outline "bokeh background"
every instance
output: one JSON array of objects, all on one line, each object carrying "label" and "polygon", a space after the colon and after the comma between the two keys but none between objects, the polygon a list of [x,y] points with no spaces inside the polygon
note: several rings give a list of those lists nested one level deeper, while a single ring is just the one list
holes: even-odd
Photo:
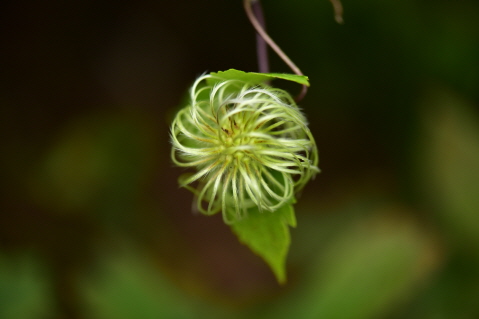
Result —
[{"label": "bokeh background", "polygon": [[[135,319],[255,318],[444,319],[479,318],[479,2],[475,0],[343,1],[345,25],[335,24],[330,3],[325,0],[262,0],[270,34],[309,77],[312,86],[302,105],[320,149],[322,173],[307,186],[296,206],[298,227],[292,230],[292,245],[288,260],[288,284],[279,287],[265,263],[237,241],[220,216],[208,217],[192,214],[192,195],[176,184],[182,170],[173,167],[169,157],[169,124],[189,85],[202,72],[235,69],[257,71],[254,32],[244,14],[240,0],[180,1],[53,1],[4,1],[0,10],[1,75],[0,102],[1,179],[0,244],[0,319],[50,318]],[[290,72],[280,60],[271,53],[271,71]],[[295,92],[300,88],[280,81],[276,84]]]}]

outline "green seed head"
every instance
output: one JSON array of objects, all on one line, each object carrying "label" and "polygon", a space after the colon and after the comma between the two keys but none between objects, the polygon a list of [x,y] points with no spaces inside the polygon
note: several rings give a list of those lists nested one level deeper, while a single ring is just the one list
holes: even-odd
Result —
[{"label": "green seed head", "polygon": [[226,223],[232,223],[245,215],[249,208],[256,207],[261,211],[274,211],[283,205],[292,202],[296,193],[318,172],[318,153],[314,139],[307,126],[307,122],[292,98],[286,91],[262,85],[253,85],[240,80],[222,80],[210,85],[208,79],[215,79],[215,75],[204,75],[196,80],[190,92],[190,104],[179,111],[174,120],[171,128],[172,152],[172,160],[178,166],[196,168],[196,173],[180,177],[180,185],[189,189],[196,195],[196,208],[204,214],[210,215],[221,211]]}]

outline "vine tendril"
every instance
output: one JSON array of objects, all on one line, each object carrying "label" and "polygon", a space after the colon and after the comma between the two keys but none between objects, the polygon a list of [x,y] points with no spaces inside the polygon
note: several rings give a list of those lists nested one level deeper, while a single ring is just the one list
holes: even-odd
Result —
[{"label": "vine tendril", "polygon": [[[257,47],[259,70],[262,73],[267,73],[269,70],[269,64],[267,54],[267,49],[265,44],[268,44],[275,52],[296,75],[304,76],[304,75],[297,65],[293,62],[265,31],[265,24],[260,2],[259,0],[244,0],[243,2],[245,11],[247,16],[257,33]],[[339,23],[343,23],[343,17],[342,19],[343,9],[340,0],[331,0],[335,14],[335,20]],[[307,92],[307,86],[303,85],[300,93],[295,99],[296,102],[302,101]]]}]

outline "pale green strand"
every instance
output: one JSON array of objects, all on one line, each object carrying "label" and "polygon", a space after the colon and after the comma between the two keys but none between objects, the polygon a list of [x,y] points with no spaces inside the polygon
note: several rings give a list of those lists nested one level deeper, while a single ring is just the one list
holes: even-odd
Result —
[{"label": "pale green strand", "polygon": [[294,194],[302,188],[317,172],[318,155],[315,143],[304,116],[294,102],[293,98],[285,91],[260,85],[252,86],[240,80],[221,80],[220,77],[206,74],[196,79],[190,91],[191,103],[179,112],[173,122],[170,131],[172,146],[171,158],[174,164],[183,167],[196,167],[197,172],[187,177],[181,177],[180,185],[194,192],[198,211],[210,215],[221,211],[225,223],[232,223],[246,216],[248,209],[255,207],[260,211],[269,211],[273,212],[285,204],[294,202]]}]

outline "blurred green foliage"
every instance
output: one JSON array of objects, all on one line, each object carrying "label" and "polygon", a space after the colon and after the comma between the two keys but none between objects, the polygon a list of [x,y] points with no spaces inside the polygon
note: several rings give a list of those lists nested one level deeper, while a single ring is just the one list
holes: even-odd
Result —
[{"label": "blurred green foliage", "polygon": [[12,255],[2,254],[0,257],[0,318],[16,318],[21,319],[45,317],[51,317],[54,313],[51,290],[48,276],[41,264],[31,253],[22,252],[22,255]]},{"label": "blurred green foliage", "polygon": [[[479,2],[472,0],[343,1],[345,25],[336,25],[328,0],[263,0],[269,33],[309,77],[312,85],[302,105],[319,146],[321,174],[306,187],[296,207],[298,227],[292,230],[287,285],[280,288],[265,264],[237,241],[220,219],[191,214],[191,195],[177,186],[176,178],[183,172],[170,164],[168,123],[187,87],[199,73],[233,68],[256,72],[254,33],[243,13],[240,1],[189,1],[182,5],[172,2],[146,0],[133,2],[83,1],[22,3],[8,0],[0,13],[0,34],[2,41],[1,143],[0,282],[0,318],[42,318],[370,318],[473,319],[479,317],[479,116],[477,107],[479,103]],[[279,59],[271,54],[272,72],[289,72]],[[292,94],[300,88],[292,84]]]}]

